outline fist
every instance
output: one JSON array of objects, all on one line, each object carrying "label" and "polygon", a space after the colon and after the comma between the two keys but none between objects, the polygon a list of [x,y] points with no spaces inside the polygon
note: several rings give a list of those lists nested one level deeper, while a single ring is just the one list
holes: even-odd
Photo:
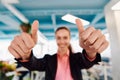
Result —
[{"label": "fist", "polygon": [[16,59],[21,58],[23,60],[28,60],[29,59],[32,48],[34,47],[37,41],[37,35],[38,25],[38,21],[34,21],[32,25],[32,27],[31,34],[26,33],[24,32],[17,36],[15,36],[13,40],[8,48],[8,49],[10,52]]},{"label": "fist", "polygon": [[81,47],[85,49],[88,54],[88,55],[93,56],[97,55],[96,54],[96,53],[100,53],[104,51],[108,46],[108,44],[109,44],[104,35],[105,34],[101,34],[103,33],[99,30],[97,30],[93,27],[88,27],[87,29],[83,29],[85,28],[83,27],[81,21],[78,19],[76,19],[76,24],[78,28],[79,34],[79,43]]}]

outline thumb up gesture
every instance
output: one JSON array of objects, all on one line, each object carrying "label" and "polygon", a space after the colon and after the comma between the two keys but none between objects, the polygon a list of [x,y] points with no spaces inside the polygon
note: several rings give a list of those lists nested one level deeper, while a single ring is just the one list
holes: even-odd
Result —
[{"label": "thumb up gesture", "polygon": [[13,56],[17,59],[21,58],[23,60],[28,60],[29,59],[32,48],[34,47],[37,41],[37,33],[39,22],[38,21],[34,21],[32,25],[32,27],[31,34],[26,33],[24,32],[19,35],[15,36],[13,40],[8,48],[8,49]]},{"label": "thumb up gesture", "polygon": [[85,30],[80,20],[78,19],[76,19],[76,24],[78,28],[79,34],[79,43],[82,48],[86,50],[87,54],[90,58],[94,58],[96,55],[96,53],[100,53],[104,51],[108,46],[109,43],[108,42],[105,38],[105,37],[101,32],[100,30],[97,30],[93,27],[89,27],[86,29]]}]

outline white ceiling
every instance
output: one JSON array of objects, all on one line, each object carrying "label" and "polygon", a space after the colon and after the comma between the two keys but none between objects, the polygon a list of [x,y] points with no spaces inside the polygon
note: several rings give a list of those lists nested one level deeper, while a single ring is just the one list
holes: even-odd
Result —
[{"label": "white ceiling", "polygon": [[[39,30],[45,35],[45,37],[51,40],[52,39],[54,39],[54,32],[57,27],[64,25],[69,27],[71,31],[73,40],[74,39],[77,39],[77,29],[76,25],[66,22],[61,20],[61,16],[62,16],[68,13],[72,14],[76,16],[84,19],[89,21],[91,24],[89,25],[92,25],[97,29],[105,30],[106,29],[106,25],[104,15],[104,9],[105,5],[111,0],[70,0],[72,1],[68,0],[0,0],[0,36],[1,34],[0,39],[12,39],[14,35],[19,34],[19,26],[21,22],[27,22],[27,21],[31,23],[36,19],[39,20],[40,24]],[[87,27],[86,25],[85,27]]]}]

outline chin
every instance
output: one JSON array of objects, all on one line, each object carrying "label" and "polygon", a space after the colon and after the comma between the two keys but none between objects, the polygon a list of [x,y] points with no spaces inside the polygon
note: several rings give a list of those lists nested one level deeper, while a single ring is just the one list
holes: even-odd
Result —
[{"label": "chin", "polygon": [[65,47],[60,47],[60,49],[68,49]]}]

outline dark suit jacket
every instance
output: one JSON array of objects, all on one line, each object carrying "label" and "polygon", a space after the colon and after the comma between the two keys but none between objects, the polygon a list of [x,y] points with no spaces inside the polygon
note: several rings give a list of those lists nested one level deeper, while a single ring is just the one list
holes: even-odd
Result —
[{"label": "dark suit jacket", "polygon": [[[52,55],[46,55],[41,59],[39,59],[35,58],[32,54],[30,59],[29,62],[21,62],[17,61],[20,63],[25,67],[29,69],[30,70],[31,70],[45,71],[45,80],[55,80],[56,73],[57,67],[57,55],[56,54]],[[99,54],[96,55],[96,59],[95,60],[91,62],[86,58],[84,54],[86,54],[85,50],[84,49],[82,53],[78,52],[79,53],[74,53],[70,52],[69,60],[70,64],[70,66],[71,74],[74,80],[82,80],[81,68],[82,69],[86,68],[87,69],[91,67],[95,64],[99,64],[97,63],[101,61],[101,58]]]}]

